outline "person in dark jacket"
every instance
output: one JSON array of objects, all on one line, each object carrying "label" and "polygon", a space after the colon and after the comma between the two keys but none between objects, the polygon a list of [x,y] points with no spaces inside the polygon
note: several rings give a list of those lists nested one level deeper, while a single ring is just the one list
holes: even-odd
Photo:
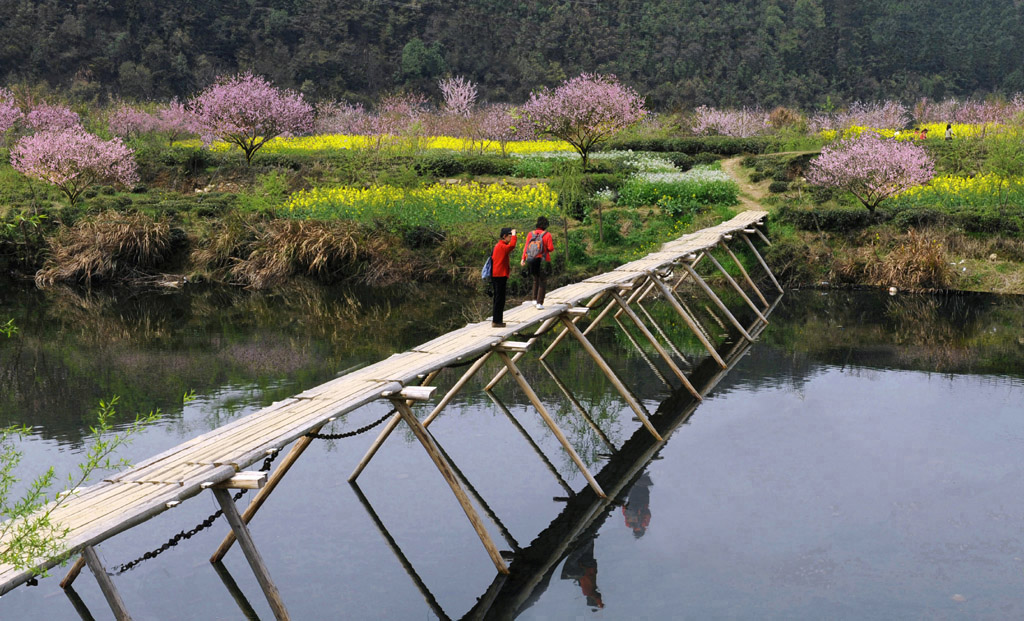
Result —
[{"label": "person in dark jacket", "polygon": [[501,229],[499,239],[492,251],[492,282],[493,292],[492,327],[501,328],[506,326],[503,320],[503,314],[506,298],[507,283],[510,272],[510,264],[509,257],[517,242],[515,229],[506,227]]}]

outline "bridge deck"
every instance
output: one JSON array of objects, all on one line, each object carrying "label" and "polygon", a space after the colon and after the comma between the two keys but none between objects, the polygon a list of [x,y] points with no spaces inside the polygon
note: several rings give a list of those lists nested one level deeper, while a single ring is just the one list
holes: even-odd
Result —
[{"label": "bridge deck", "polygon": [[[471,324],[413,348],[269,406],[181,444],[88,487],[75,491],[54,510],[53,520],[69,530],[66,541],[67,551],[74,553],[118,534],[167,510],[173,501],[181,501],[199,494],[205,483],[222,483],[241,470],[264,458],[269,449],[281,449],[323,423],[380,398],[383,391],[395,391],[431,372],[478,357],[509,336],[535,326],[608,289],[643,278],[646,272],[665,266],[692,253],[700,252],[717,245],[724,235],[741,231],[765,219],[766,211],[747,211],[720,225],[683,236],[665,244],[657,251],[613,270],[547,293],[544,310],[525,304],[505,311],[506,328],[492,328],[489,321]],[[0,595],[31,579],[32,572],[0,564]],[[58,563],[52,559],[42,559],[42,567],[52,567]]]}]

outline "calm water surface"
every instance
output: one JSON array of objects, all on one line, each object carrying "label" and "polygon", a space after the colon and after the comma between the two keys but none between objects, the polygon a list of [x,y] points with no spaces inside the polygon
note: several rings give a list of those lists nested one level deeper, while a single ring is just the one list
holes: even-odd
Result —
[{"label": "calm water surface", "polygon": [[[353,487],[345,481],[376,434],[313,443],[251,523],[252,534],[294,619],[422,619],[470,617],[536,619],[1024,619],[1024,301],[1018,298],[897,296],[857,293],[787,293],[752,348],[721,344],[737,360],[727,374],[718,374],[666,308],[654,303],[648,308],[693,366],[696,385],[711,388],[702,404],[664,383],[612,322],[595,333],[595,342],[670,439],[660,448],[593,364],[574,347],[560,346],[550,360],[552,369],[594,421],[589,426],[536,359],[523,365],[525,374],[614,502],[600,503],[516,386],[506,378],[489,399],[480,382],[471,383],[430,429],[471,486],[492,538],[511,555],[512,575],[502,580],[439,473],[409,433],[395,433]],[[23,443],[25,473],[53,464],[66,470],[79,460],[97,402],[118,394],[124,415],[159,407],[165,414],[123,453],[135,462],[294,393],[484,316],[486,300],[468,314],[449,291],[379,295],[311,290],[273,297],[198,291],[170,295],[131,297],[7,291],[0,301],[0,321],[14,316],[20,334],[0,341],[0,423],[30,424],[34,434]],[[207,561],[229,527],[222,521],[113,579],[135,619],[273,619],[269,607],[239,549],[231,550],[220,572]],[[88,570],[75,583],[77,603],[59,588],[61,569],[35,587],[22,586],[0,599],[0,619],[106,619],[111,613]],[[218,507],[206,493],[100,545],[99,553],[111,572],[203,520]],[[382,403],[356,411],[324,431],[353,431],[388,411]],[[438,379],[443,392],[462,372],[452,369]],[[182,408],[180,395],[194,389],[198,399]]]}]

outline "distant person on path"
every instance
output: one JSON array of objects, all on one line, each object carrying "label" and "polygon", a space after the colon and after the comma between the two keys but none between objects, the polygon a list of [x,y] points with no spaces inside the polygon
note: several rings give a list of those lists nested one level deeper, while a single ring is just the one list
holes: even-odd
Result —
[{"label": "distant person on path", "polygon": [[947,124],[944,137],[945,140],[948,141],[952,140],[952,135],[951,124]]},{"label": "distant person on path", "polygon": [[532,295],[536,309],[543,309],[543,304],[546,291],[546,280],[547,274],[550,270],[550,253],[554,251],[553,240],[551,234],[547,232],[549,221],[545,216],[540,216],[536,222],[535,230],[529,233],[525,240],[521,264],[527,267],[527,271],[533,278]]},{"label": "distant person on path", "polygon": [[491,256],[493,265],[492,270],[493,301],[492,312],[492,327],[505,327],[503,320],[503,311],[506,299],[507,282],[510,272],[510,262],[509,257],[517,242],[515,229],[506,227],[501,229],[499,239],[494,248]]},{"label": "distant person on path", "polygon": [[921,128],[918,133],[917,138],[919,140],[924,140],[927,138],[927,134],[928,130],[925,128]]}]

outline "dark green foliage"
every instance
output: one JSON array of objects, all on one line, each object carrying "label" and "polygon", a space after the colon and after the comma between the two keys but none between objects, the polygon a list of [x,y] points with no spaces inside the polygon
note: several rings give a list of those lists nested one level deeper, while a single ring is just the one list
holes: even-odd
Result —
[{"label": "dark green foliage", "polygon": [[84,0],[71,5],[53,0],[0,3],[0,82],[58,85],[80,100],[102,99],[112,93],[133,99],[189,97],[217,76],[248,69],[317,100],[342,98],[367,102],[403,87],[427,91],[448,71],[477,82],[485,100],[520,103],[538,86],[550,86],[586,70],[614,74],[646,97],[650,106],[659,109],[746,105],[814,107],[830,93],[835,101],[932,98],[1024,90],[1024,37],[1024,5],[1014,0],[990,0],[984,3],[887,1],[843,2],[824,0],[721,2],[711,10],[699,0],[644,0],[640,2],[600,4],[569,1],[502,3],[495,0],[461,0],[450,3],[353,2],[173,3],[140,0],[124,3]]},{"label": "dark green foliage", "polygon": [[781,205],[778,210],[779,221],[791,224],[798,229],[813,231],[847,232],[863,228],[875,222],[875,216],[862,208],[826,207],[815,207],[810,209],[791,205]]},{"label": "dark green foliage", "polygon": [[789,183],[785,181],[775,180],[769,186],[768,191],[772,193],[779,193],[786,192],[789,188]]},{"label": "dark green foliage", "polygon": [[456,176],[462,174],[465,170],[464,164],[455,155],[444,153],[442,154],[431,154],[418,159],[414,165],[416,172],[422,176],[439,178]]},{"label": "dark green foliage", "polygon": [[604,150],[624,150],[660,152],[675,152],[693,156],[701,154],[715,154],[721,156],[733,156],[750,153],[765,153],[771,148],[771,141],[767,138],[732,138],[720,136],[694,136],[692,137],[659,138],[612,140],[605,144]]},{"label": "dark green foliage", "polygon": [[461,157],[465,172],[475,176],[510,176],[514,174],[515,166],[515,161],[511,158],[489,155],[470,155]]},{"label": "dark green foliage", "polygon": [[623,181],[622,177],[618,175],[607,173],[588,173],[583,176],[583,185],[586,193],[592,194],[602,189],[607,188],[614,190],[618,189],[621,185]]}]

